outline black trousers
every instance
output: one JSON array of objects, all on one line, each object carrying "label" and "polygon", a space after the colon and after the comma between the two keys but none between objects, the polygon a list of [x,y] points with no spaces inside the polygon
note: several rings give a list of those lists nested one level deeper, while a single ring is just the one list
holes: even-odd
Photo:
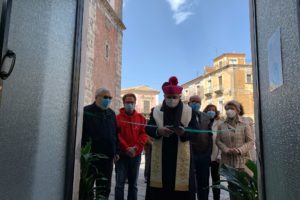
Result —
[{"label": "black trousers", "polygon": [[[219,168],[219,163],[215,161],[212,161],[211,164],[211,173],[212,181],[213,185],[217,183],[216,182],[220,181]],[[211,189],[213,190],[213,199],[216,200],[220,200],[220,189],[215,188]]]},{"label": "black trousers", "polygon": [[[96,185],[97,189],[95,193],[97,197],[98,196],[100,195],[107,198],[109,197],[111,190],[111,182],[113,167],[113,158],[109,158],[105,159],[101,159],[94,162],[93,163],[94,166],[91,168],[90,173],[91,173],[95,176],[96,180]],[[97,172],[98,170],[98,174]]]},{"label": "black trousers", "polygon": [[197,195],[198,200],[208,200],[209,190],[209,186],[210,168],[209,170],[210,164],[210,154],[209,152],[201,153],[195,153],[194,151],[193,156],[194,160],[194,164],[196,175]]},{"label": "black trousers", "polygon": [[147,182],[149,181],[150,174],[151,158],[151,149],[152,149],[150,145],[150,148],[146,150],[145,148],[145,166],[144,173],[144,177]]}]

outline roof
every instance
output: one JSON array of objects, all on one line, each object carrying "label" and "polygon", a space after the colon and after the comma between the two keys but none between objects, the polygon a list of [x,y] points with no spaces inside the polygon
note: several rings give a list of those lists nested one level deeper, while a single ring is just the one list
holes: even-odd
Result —
[{"label": "roof", "polygon": [[213,59],[213,61],[219,60],[220,58],[225,57],[245,57],[245,54],[243,53],[225,53]]},{"label": "roof", "polygon": [[158,94],[160,93],[160,91],[149,87],[150,86],[140,85],[142,86],[138,86],[129,88],[125,88],[121,89],[121,92],[130,91],[135,91],[150,92],[154,92]]},{"label": "roof", "polygon": [[199,76],[181,85],[183,87],[187,85],[194,84],[194,82],[195,82],[199,81],[203,79],[203,76]]}]

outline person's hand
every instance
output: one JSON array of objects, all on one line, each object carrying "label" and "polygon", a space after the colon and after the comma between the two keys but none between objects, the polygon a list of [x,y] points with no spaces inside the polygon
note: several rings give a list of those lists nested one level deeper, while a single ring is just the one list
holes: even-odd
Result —
[{"label": "person's hand", "polygon": [[239,150],[235,148],[232,148],[228,150],[227,153],[227,154],[238,155],[240,154]]},{"label": "person's hand", "polygon": [[240,155],[240,151],[236,148],[233,149],[233,154],[236,155]]},{"label": "person's hand", "polygon": [[233,154],[233,149],[231,148],[229,149],[228,149],[226,153],[229,154]]},{"label": "person's hand", "polygon": [[170,135],[174,133],[174,131],[166,127],[161,127],[157,129],[157,133],[161,136],[165,137],[169,137]]},{"label": "person's hand", "polygon": [[114,157],[114,163],[116,163],[120,158],[120,157],[117,153]]},{"label": "person's hand", "polygon": [[175,134],[178,136],[182,136],[184,133],[184,128],[183,127],[179,127],[175,129]]},{"label": "person's hand", "polygon": [[128,156],[132,158],[136,156],[136,152],[137,148],[135,147],[129,147],[126,153]]}]

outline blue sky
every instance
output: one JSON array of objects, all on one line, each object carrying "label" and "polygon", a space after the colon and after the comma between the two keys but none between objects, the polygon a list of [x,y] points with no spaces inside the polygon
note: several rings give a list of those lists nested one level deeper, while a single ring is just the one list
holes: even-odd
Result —
[{"label": "blue sky", "polygon": [[169,77],[173,75],[177,76],[180,84],[182,84],[203,74],[203,67],[211,65],[214,58],[223,53],[230,52],[239,52],[246,53],[247,60],[251,61],[250,31],[249,10],[248,0],[124,0],[123,13],[123,21],[127,29],[123,33],[122,77],[122,88],[126,88],[141,85],[146,85],[156,89],[161,90],[161,86],[163,82],[167,81]]}]

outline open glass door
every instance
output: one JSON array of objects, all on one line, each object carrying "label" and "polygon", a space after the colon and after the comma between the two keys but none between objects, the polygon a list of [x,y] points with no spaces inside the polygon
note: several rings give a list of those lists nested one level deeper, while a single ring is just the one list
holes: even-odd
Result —
[{"label": "open glass door", "polygon": [[[2,94],[3,82],[1,78],[0,79],[0,106],[1,104]],[[0,9],[2,12],[2,0],[0,2]],[[2,19],[1,15],[0,13],[0,24]],[[1,23],[0,26],[2,26]],[[1,59],[2,61],[2,56]]]},{"label": "open glass door", "polygon": [[0,65],[0,104],[1,106],[1,101],[3,86],[3,80],[7,79],[10,75],[13,69],[15,62],[16,57],[15,53],[7,48],[9,30],[10,18],[12,2],[12,0],[0,0],[0,8],[1,12],[0,17],[0,56],[1,60]]}]

